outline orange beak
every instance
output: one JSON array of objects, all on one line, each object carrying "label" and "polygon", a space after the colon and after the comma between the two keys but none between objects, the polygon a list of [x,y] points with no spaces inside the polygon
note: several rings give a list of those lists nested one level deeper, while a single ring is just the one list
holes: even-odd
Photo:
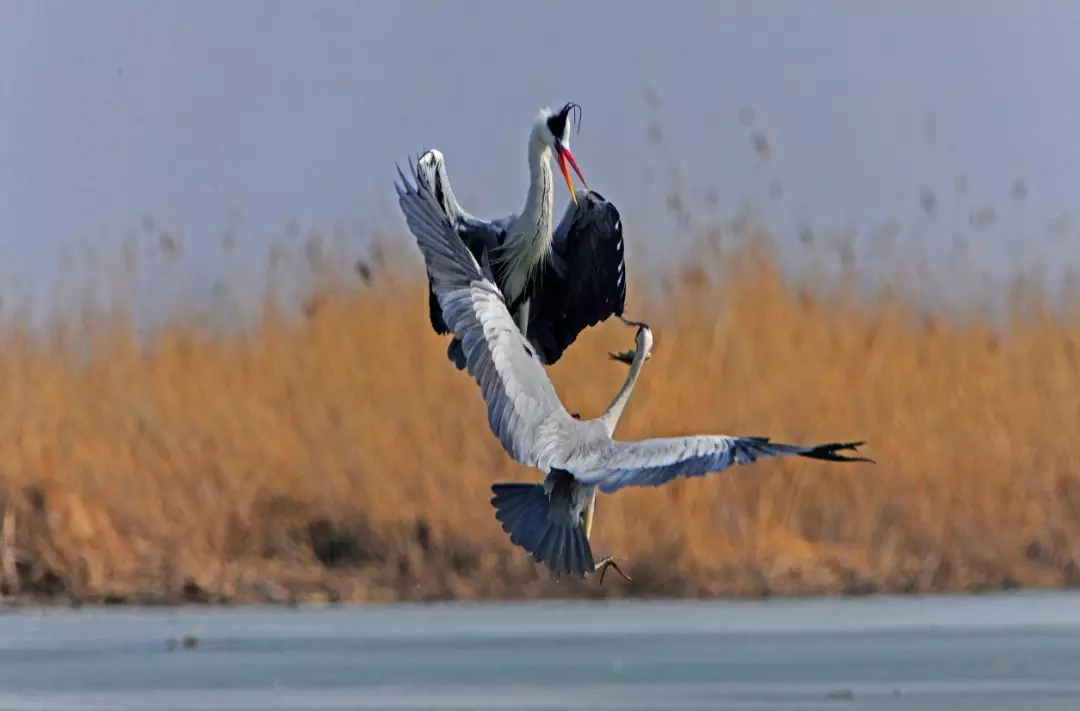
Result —
[{"label": "orange beak", "polygon": [[576,194],[571,177],[567,169],[567,161],[581,180],[586,190],[588,190],[587,183],[578,166],[570,150],[557,142],[556,149],[560,168],[566,182],[572,198],[577,205]]}]

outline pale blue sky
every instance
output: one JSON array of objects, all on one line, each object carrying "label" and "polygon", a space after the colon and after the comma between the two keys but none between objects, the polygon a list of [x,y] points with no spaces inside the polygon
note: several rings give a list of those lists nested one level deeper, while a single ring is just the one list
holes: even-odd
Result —
[{"label": "pale blue sky", "polygon": [[[139,231],[143,214],[184,236],[195,271],[213,273],[220,233],[236,223],[242,248],[261,253],[294,222],[303,230],[346,225],[358,241],[375,228],[402,230],[393,197],[394,163],[427,146],[444,150],[457,194],[474,212],[492,217],[518,208],[525,194],[525,137],[537,107],[574,100],[584,107],[581,131],[571,143],[589,183],[621,207],[634,240],[677,240],[660,190],[643,179],[648,168],[664,167],[644,137],[651,117],[642,95],[651,86],[662,99],[658,116],[689,193],[715,187],[727,215],[746,197],[762,197],[774,228],[785,234],[805,220],[819,229],[850,226],[870,235],[893,217],[904,224],[904,240],[937,249],[967,227],[969,209],[990,201],[1000,208],[997,229],[976,237],[989,266],[1001,269],[1014,255],[1035,249],[1058,265],[1073,257],[1072,242],[1045,249],[1048,222],[1070,210],[1080,175],[1080,48],[1080,4],[1066,0],[871,3],[847,2],[496,2],[492,0],[365,2],[110,0],[0,0],[0,275],[41,285],[52,281],[60,245],[112,241]],[[755,126],[771,139],[772,159],[762,166],[738,117],[743,107],[754,108]],[[923,216],[917,195],[923,186],[937,190],[943,209],[934,221]],[[1031,192],[1022,204],[1010,197],[1015,178],[1026,178]],[[956,197],[955,175],[967,175],[969,195]],[[767,186],[775,179],[784,186],[781,199],[767,199]],[[935,121],[932,141],[922,131],[927,115]]]}]

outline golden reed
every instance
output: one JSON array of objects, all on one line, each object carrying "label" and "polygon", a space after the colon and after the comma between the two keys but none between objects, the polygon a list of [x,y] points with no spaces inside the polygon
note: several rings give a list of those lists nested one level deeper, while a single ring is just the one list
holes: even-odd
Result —
[{"label": "golden reed", "polygon": [[[635,582],[554,582],[506,540],[488,502],[492,481],[535,476],[509,460],[488,429],[476,385],[446,362],[446,341],[431,332],[420,262],[391,257],[325,278],[298,318],[291,318],[268,293],[256,326],[239,335],[222,335],[182,312],[139,344],[127,303],[102,311],[56,317],[45,338],[35,337],[26,317],[8,308],[0,346],[0,577],[10,599],[130,602],[483,598],[567,595],[653,596],[807,594],[844,592],[965,590],[1080,584],[1080,379],[1077,360],[1078,311],[1027,298],[1024,315],[997,328],[971,311],[961,319],[934,316],[903,296],[858,297],[851,288],[813,289],[783,277],[767,240],[758,236],[722,255],[701,246],[659,299],[644,298],[644,259],[632,263],[628,313],[652,323],[658,346],[616,435],[628,438],[695,433],[761,434],[792,442],[864,438],[876,465],[833,465],[808,461],[771,461],[657,489],[629,490],[599,500],[593,549],[622,557]],[[610,401],[626,371],[605,354],[632,346],[631,330],[612,322],[584,333],[551,374],[570,411],[593,417]]]}]

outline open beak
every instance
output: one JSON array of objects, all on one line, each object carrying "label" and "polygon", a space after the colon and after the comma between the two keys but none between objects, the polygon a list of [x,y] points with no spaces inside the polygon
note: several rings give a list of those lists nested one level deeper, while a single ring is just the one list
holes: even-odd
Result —
[{"label": "open beak", "polygon": [[559,165],[573,200],[577,204],[576,195],[572,180],[567,168],[567,161],[580,178],[585,189],[588,190],[588,185],[577,164],[570,150],[560,143],[556,143],[556,148]]}]

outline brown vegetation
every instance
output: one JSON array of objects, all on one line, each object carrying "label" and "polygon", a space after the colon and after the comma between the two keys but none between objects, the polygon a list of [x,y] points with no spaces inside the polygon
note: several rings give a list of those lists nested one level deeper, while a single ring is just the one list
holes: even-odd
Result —
[{"label": "brown vegetation", "polygon": [[[791,442],[865,438],[877,466],[770,460],[717,476],[600,498],[593,548],[622,557],[634,581],[555,583],[507,541],[488,505],[490,482],[540,476],[511,462],[490,433],[476,386],[445,360],[446,340],[431,333],[416,258],[329,275],[295,320],[267,298],[257,328],[232,337],[213,333],[196,319],[175,320],[140,343],[125,308],[56,321],[47,338],[35,338],[23,317],[9,312],[0,345],[0,574],[7,595],[81,601],[247,601],[306,599],[364,600],[582,595],[744,595],[955,590],[1080,584],[1080,456],[1076,312],[1027,300],[1027,313],[998,329],[971,313],[954,320],[928,315],[903,296],[859,298],[845,282],[830,292],[785,280],[761,236],[721,256],[704,244],[660,300],[644,301],[644,266],[633,267],[628,313],[652,322],[658,345],[617,434],[626,438],[693,433],[763,434]],[[610,322],[585,333],[551,373],[568,408],[590,418],[604,408],[626,372],[604,354],[632,346],[630,329]]]}]

